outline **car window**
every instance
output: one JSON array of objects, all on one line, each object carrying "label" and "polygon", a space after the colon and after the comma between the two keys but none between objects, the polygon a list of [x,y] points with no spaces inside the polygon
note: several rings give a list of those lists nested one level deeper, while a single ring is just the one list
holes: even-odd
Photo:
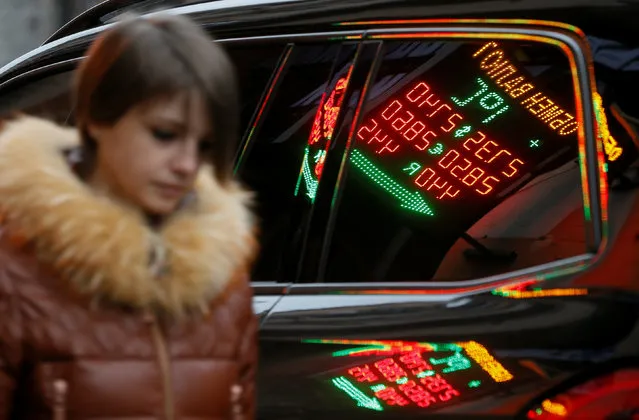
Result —
[{"label": "car window", "polygon": [[[578,157],[574,99],[570,67],[567,59],[558,48],[537,44],[515,44],[478,41],[474,43],[403,41],[386,43],[382,63],[370,89],[346,168],[329,251],[325,280],[336,282],[371,281],[458,281],[500,274],[586,253],[586,234]],[[519,73],[503,70],[506,62]]]},{"label": "car window", "polygon": [[[71,88],[74,71],[68,71],[29,80],[23,83],[19,81],[10,85],[0,93],[0,115],[5,115],[18,110],[29,114],[48,118],[60,123],[73,124]],[[225,47],[234,63],[237,73],[241,99],[241,130],[245,131],[284,49],[282,45],[265,46],[239,45]]]},{"label": "car window", "polygon": [[297,45],[293,48],[277,81],[277,85],[255,127],[249,137],[245,152],[240,162],[239,174],[242,180],[256,195],[256,208],[260,225],[261,251],[253,272],[253,281],[286,281],[292,279],[299,268],[298,264],[304,242],[324,159],[329,146],[323,124],[317,117],[318,106],[325,106],[328,100],[325,93],[341,83],[351,66],[357,45],[341,45],[337,43]]},{"label": "car window", "polygon": [[249,125],[266,90],[268,84],[281,58],[282,53],[284,50],[285,45],[250,45],[244,44],[238,45],[226,46],[226,50],[229,54],[236,68],[239,86],[241,101],[241,129],[245,135],[249,129]]},{"label": "car window", "polygon": [[46,76],[22,83],[19,80],[0,91],[0,117],[4,117],[13,112],[20,111],[32,115],[49,119],[62,124],[68,123],[71,116],[72,104],[70,92],[73,72],[69,71]]}]

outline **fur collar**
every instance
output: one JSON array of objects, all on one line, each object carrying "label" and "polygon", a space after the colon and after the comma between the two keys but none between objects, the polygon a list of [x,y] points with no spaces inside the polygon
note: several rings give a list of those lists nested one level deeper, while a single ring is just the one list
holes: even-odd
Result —
[{"label": "fur collar", "polygon": [[[77,291],[99,300],[106,300],[139,308],[178,314],[194,309],[206,310],[210,301],[226,288],[238,272],[247,268],[255,247],[251,214],[248,209],[249,194],[234,183],[223,185],[216,180],[209,168],[203,168],[196,184],[196,198],[173,216],[157,232],[148,227],[140,213],[95,193],[73,173],[62,151],[80,145],[76,129],[64,128],[36,117],[21,117],[5,124],[0,135],[0,211],[6,227],[34,246],[38,259],[49,265]],[[154,272],[152,258],[153,254],[162,257],[164,270]]]}]

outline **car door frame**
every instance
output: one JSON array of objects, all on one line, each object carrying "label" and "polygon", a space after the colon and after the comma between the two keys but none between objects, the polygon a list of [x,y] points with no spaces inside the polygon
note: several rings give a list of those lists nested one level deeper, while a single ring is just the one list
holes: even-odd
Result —
[{"label": "car door frame", "polygon": [[[605,219],[607,212],[607,191],[600,140],[596,138],[597,129],[591,92],[595,92],[594,76],[590,70],[592,59],[587,43],[581,38],[582,32],[564,24],[537,22],[537,26],[529,27],[522,26],[521,22],[504,20],[503,26],[488,26],[480,20],[462,20],[455,29],[470,34],[487,33],[505,38],[507,33],[515,33],[523,37],[535,36],[556,41],[569,48],[579,75],[579,90],[582,96],[581,120],[585,130],[579,135],[581,159],[582,191],[585,197],[583,205],[586,227],[587,249],[585,253],[553,262],[488,277],[456,282],[438,282],[328,283],[322,278],[322,270],[326,265],[330,244],[331,228],[334,224],[346,168],[347,154],[344,155],[334,191],[330,214],[330,219],[323,245],[323,252],[316,277],[312,283],[295,283],[291,287],[288,294],[377,294],[381,293],[398,294],[412,294],[417,293],[435,295],[480,293],[511,284],[533,279],[542,280],[571,277],[593,266],[607,247],[608,229]],[[412,34],[416,39],[451,33],[451,26],[442,25],[442,21],[434,21],[434,25],[426,27],[408,23],[381,29],[366,29],[363,40],[400,38]],[[352,144],[354,129],[346,143]],[[355,128],[361,121],[353,121]],[[371,72],[376,68],[373,64]]]}]

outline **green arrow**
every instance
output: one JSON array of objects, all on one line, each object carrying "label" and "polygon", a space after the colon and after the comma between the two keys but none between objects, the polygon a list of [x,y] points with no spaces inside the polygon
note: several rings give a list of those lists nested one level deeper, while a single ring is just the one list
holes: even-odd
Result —
[{"label": "green arrow", "polygon": [[369,397],[358,389],[346,378],[342,376],[343,377],[333,378],[332,381],[335,386],[343,391],[350,397],[356,401],[358,406],[377,411],[383,411],[383,408],[378,399]]},{"label": "green arrow", "polygon": [[433,211],[423,198],[419,192],[411,192],[377,167],[357,149],[354,149],[351,158],[351,162],[360,170],[378,185],[401,201],[401,207],[419,213],[434,216]]}]

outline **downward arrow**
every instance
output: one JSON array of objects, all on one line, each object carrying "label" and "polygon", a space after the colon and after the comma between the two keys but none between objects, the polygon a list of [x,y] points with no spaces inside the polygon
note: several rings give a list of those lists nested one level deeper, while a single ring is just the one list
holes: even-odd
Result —
[{"label": "downward arrow", "polygon": [[377,167],[357,149],[354,149],[350,159],[353,164],[379,186],[400,200],[402,207],[418,213],[434,216],[433,211],[423,198],[420,193],[416,191],[412,192],[403,186]]},{"label": "downward arrow", "polygon": [[343,377],[333,378],[332,381],[335,386],[343,391],[350,397],[356,401],[358,406],[361,407],[377,411],[383,411],[383,408],[378,399],[369,397],[358,389],[346,378],[342,376]]}]

